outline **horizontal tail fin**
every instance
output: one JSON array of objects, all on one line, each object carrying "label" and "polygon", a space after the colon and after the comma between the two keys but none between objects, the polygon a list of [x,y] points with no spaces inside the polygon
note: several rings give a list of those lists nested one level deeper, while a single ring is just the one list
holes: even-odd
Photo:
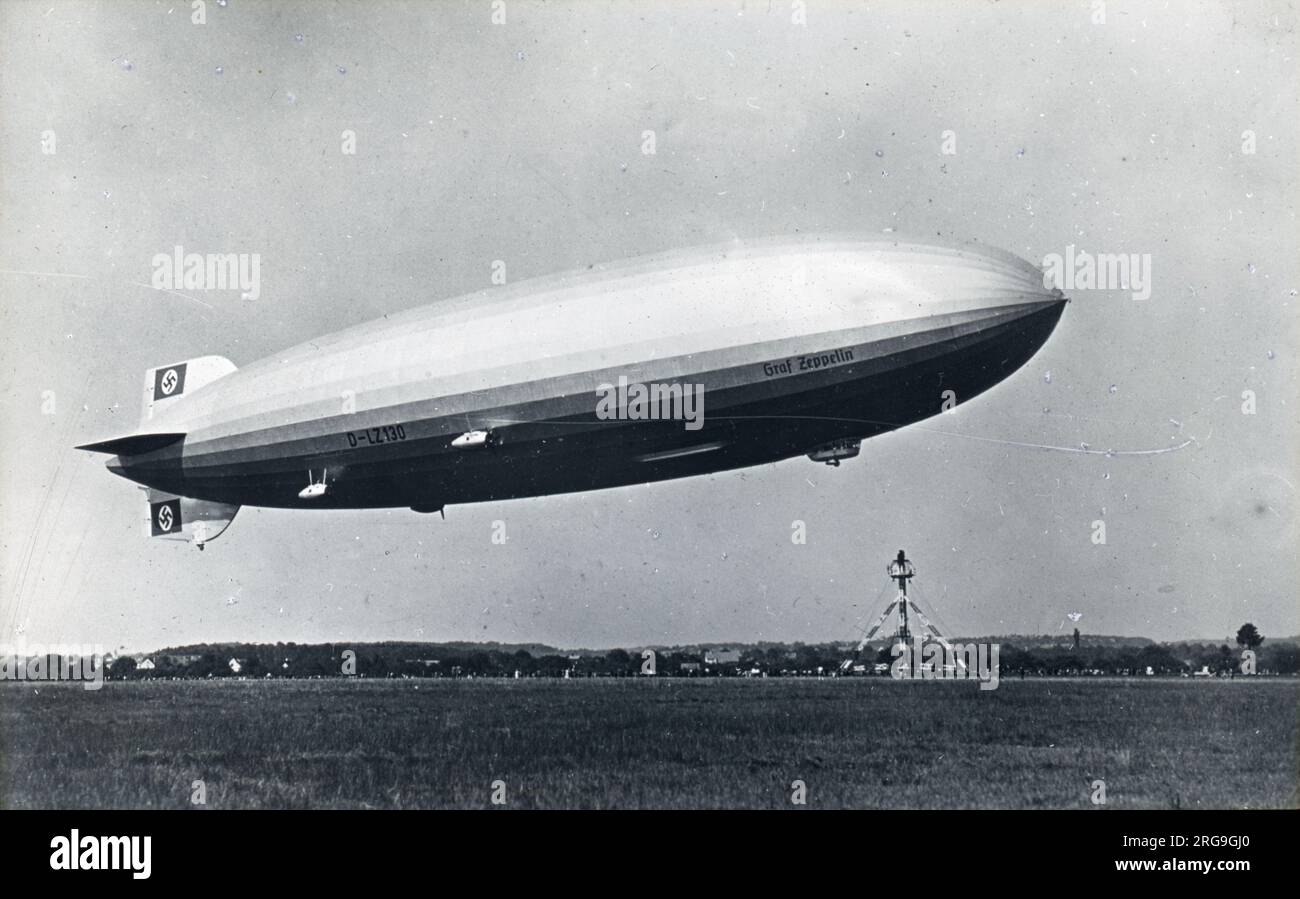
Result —
[{"label": "horizontal tail fin", "polygon": [[77,446],[78,449],[121,456],[132,456],[150,452],[176,443],[184,439],[186,435],[182,432],[162,432],[131,435]]}]

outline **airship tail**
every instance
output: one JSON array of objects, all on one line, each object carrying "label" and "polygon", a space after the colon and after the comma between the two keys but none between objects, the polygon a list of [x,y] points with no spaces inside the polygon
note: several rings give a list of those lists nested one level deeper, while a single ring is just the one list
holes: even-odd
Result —
[{"label": "airship tail", "polygon": [[192,542],[202,549],[206,543],[217,538],[226,530],[241,506],[190,498],[168,493],[151,488],[143,488],[147,493],[149,508],[148,536],[176,541]]},{"label": "airship tail", "polygon": [[184,397],[238,369],[230,360],[220,356],[210,355],[148,369],[144,378],[141,426],[146,425],[156,414]]},{"label": "airship tail", "polygon": [[[107,465],[113,472],[138,481],[149,480],[134,473],[142,458],[152,465],[180,465],[180,446],[188,435],[182,430],[168,428],[165,421],[153,421],[156,415],[207,385],[235,371],[237,367],[222,356],[205,356],[148,369],[145,373],[140,426],[135,433],[111,439],[80,445],[79,449],[115,455]],[[200,548],[223,533],[236,515],[240,506],[167,493],[151,487],[143,487],[147,491],[149,511],[147,534],[151,537],[195,543]]]},{"label": "airship tail", "polygon": [[212,355],[156,367],[145,371],[140,426],[135,434],[80,445],[76,448],[96,452],[102,452],[120,456],[134,456],[155,451],[179,442],[186,436],[184,432],[160,429],[150,423],[156,414],[203,387],[237,370],[236,366],[224,357]]}]

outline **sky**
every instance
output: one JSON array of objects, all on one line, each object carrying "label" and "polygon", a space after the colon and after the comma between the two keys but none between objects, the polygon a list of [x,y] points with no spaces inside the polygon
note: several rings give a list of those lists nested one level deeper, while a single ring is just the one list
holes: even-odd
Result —
[{"label": "sky", "polygon": [[[0,18],[0,637],[142,650],[203,641],[487,640],[588,648],[736,641],[853,641],[889,598],[885,564],[901,546],[915,562],[918,600],[951,635],[1070,632],[1090,633],[1222,640],[1249,619],[1268,637],[1298,634],[1297,535],[1297,10],[1286,4],[944,2],[576,3],[206,3],[202,25],[187,2],[1,2]],[[487,288],[498,259],[512,281],[665,250],[817,231],[982,242],[1034,260],[1078,250],[1150,255],[1152,296],[1140,302],[1123,290],[1078,290],[1051,340],[1020,372],[952,414],[867,441],[860,456],[835,469],[800,459],[724,474],[591,493],[448,508],[445,520],[404,510],[316,512],[246,509],[208,550],[146,538],[144,495],[73,445],[128,433],[137,425],[142,372],[161,363],[218,353],[242,366],[283,348],[372,318]],[[179,245],[189,252],[259,254],[261,292],[154,290],[152,258]],[[1029,447],[1162,449],[1188,442],[1180,451],[1108,457]]]}]

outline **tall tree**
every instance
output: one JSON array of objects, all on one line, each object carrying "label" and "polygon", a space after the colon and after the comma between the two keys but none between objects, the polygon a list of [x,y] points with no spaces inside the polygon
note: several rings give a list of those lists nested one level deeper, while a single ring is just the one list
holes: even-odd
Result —
[{"label": "tall tree", "polygon": [[1253,623],[1247,622],[1238,631],[1236,635],[1236,641],[1238,645],[1254,650],[1258,648],[1264,641],[1264,638]]}]

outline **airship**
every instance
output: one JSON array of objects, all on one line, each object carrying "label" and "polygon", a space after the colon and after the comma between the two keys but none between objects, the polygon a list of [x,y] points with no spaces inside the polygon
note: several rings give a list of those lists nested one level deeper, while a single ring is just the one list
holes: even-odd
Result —
[{"label": "airship", "polygon": [[399,313],[304,343],[243,367],[215,354],[161,365],[144,373],[141,422],[134,433],[78,447],[111,455],[106,467],[147,490],[149,535],[199,544],[221,536],[242,506],[312,509],[406,508],[428,514],[453,505],[603,489],[742,468],[802,456],[834,466],[859,454],[863,440],[931,417],[982,394],[1023,365],[1048,340],[1069,300],[1045,282],[1041,268],[1008,253],[978,245],[940,245],[839,237],[772,240],[670,253],[502,286]]}]

